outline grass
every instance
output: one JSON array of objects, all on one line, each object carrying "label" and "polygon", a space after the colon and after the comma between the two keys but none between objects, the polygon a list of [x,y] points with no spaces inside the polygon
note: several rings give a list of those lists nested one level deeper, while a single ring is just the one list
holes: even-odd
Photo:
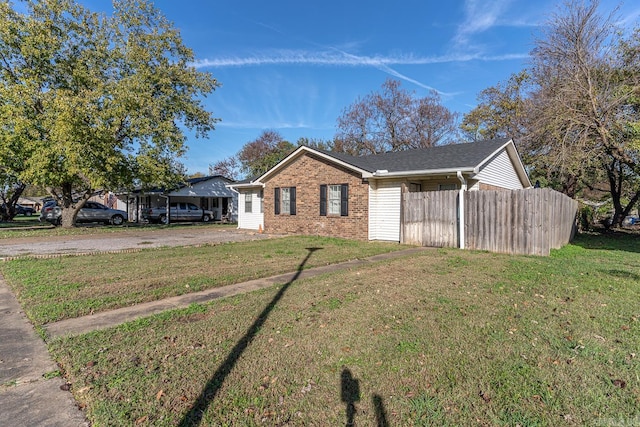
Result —
[{"label": "grass", "polygon": [[38,220],[39,216],[38,214],[35,214],[31,216],[18,215],[11,221],[0,221],[0,236],[6,235],[10,235],[8,229],[21,229],[32,227],[39,227],[46,228],[52,226],[46,222],[42,223]]},{"label": "grass", "polygon": [[313,237],[288,237],[288,238],[210,246],[149,249],[132,253],[122,253],[77,257],[63,257],[48,259],[20,259],[0,265],[1,270],[7,282],[13,289],[30,320],[37,326],[52,322],[183,294],[288,272],[295,271],[300,261],[307,253],[306,248],[319,245],[323,247],[309,262],[308,267],[323,265],[364,257],[404,248],[398,244],[357,242],[340,239]]},{"label": "grass", "polygon": [[[543,258],[443,249],[280,285],[265,290],[161,314],[102,331],[52,340],[49,345],[81,407],[94,425],[216,425],[340,425],[352,419],[358,425],[399,426],[461,425],[534,426],[630,425],[640,423],[640,240],[636,237],[581,236],[574,243]],[[311,254],[306,266],[333,249],[329,242],[313,244],[326,247]],[[309,253],[293,251],[298,263]],[[251,251],[273,242],[264,241]]]},{"label": "grass", "polygon": [[194,226],[200,227],[228,228],[233,229],[237,228],[237,224],[204,223],[198,224],[173,224],[169,225],[126,223],[122,226],[117,226],[98,224],[88,224],[82,223],[73,228],[54,227],[50,224],[46,222],[42,223],[38,222],[38,215],[30,217],[16,217],[13,222],[0,222],[0,240],[7,239],[30,237],[38,237],[44,239],[53,236],[66,236],[87,235],[126,232],[134,229],[137,231],[152,231],[169,227],[173,229],[177,228],[186,227],[193,228]]}]

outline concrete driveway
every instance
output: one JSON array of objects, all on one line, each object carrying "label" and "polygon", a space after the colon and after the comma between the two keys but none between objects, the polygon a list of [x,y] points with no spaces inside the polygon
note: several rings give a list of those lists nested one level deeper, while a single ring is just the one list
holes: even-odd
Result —
[{"label": "concrete driveway", "polygon": [[191,227],[134,229],[128,230],[118,230],[112,233],[98,232],[94,234],[87,234],[72,236],[63,236],[33,237],[0,239],[0,259],[12,258],[22,256],[52,256],[62,254],[81,254],[139,249],[168,246],[188,246],[265,239],[273,236],[248,231],[210,226],[195,225]]}]

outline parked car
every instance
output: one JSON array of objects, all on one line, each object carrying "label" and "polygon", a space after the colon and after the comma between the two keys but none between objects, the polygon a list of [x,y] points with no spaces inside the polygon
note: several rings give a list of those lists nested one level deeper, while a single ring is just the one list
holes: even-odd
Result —
[{"label": "parked car", "polygon": [[170,216],[168,221],[166,208],[162,207],[158,207],[146,209],[142,214],[143,218],[151,222],[167,224],[168,222],[179,221],[199,221],[208,222],[214,219],[214,212],[200,208],[193,203],[183,202],[175,202],[170,204]]},{"label": "parked car", "polygon": [[[127,212],[121,210],[109,208],[101,203],[91,201],[87,201],[84,206],[80,209],[76,218],[76,222],[81,223],[87,223],[96,222],[115,225],[121,225],[128,220],[128,216]],[[50,210],[48,206],[46,212],[43,206],[43,211],[44,219],[49,222],[56,225],[60,225],[62,220],[62,208],[61,208],[55,204],[50,207]]]},{"label": "parked car", "polygon": [[30,216],[34,214],[35,213],[35,209],[31,207],[18,204],[16,204],[16,210],[17,214],[21,215]]},{"label": "parked car", "polygon": [[[16,204],[14,208],[15,208],[15,213],[16,215],[20,215],[31,216],[35,211],[36,210],[31,207],[25,206],[18,204]],[[5,204],[1,204],[0,207],[3,211],[6,209]]]},{"label": "parked car", "polygon": [[50,215],[51,211],[57,207],[57,202],[54,200],[49,200],[45,202],[44,202],[43,206],[42,206],[40,214],[39,221],[42,222],[48,221],[47,217]]}]

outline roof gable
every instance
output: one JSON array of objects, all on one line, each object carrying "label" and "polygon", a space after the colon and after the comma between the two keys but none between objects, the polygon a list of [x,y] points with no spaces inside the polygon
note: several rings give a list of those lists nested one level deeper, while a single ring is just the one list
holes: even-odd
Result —
[{"label": "roof gable", "polygon": [[354,171],[360,173],[364,177],[371,175],[368,171],[350,161],[356,157],[316,149],[305,146],[300,146],[272,168],[252,182],[263,182],[283,168],[292,163],[298,158],[307,153],[312,153],[333,163]]}]

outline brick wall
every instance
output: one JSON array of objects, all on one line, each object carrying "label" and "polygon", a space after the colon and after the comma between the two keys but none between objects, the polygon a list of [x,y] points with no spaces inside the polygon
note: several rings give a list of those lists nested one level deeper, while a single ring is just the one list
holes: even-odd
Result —
[{"label": "brick wall", "polygon": [[[368,184],[362,182],[360,175],[309,153],[304,153],[290,164],[281,169],[265,182],[264,197],[264,231],[270,233],[277,233],[331,236],[364,240],[368,239]],[[320,216],[320,188],[322,184],[330,185],[335,184],[349,184],[348,216],[332,215]],[[274,191],[275,187],[296,187],[296,215],[291,215],[287,212],[281,212],[277,216],[274,212]]]}]

